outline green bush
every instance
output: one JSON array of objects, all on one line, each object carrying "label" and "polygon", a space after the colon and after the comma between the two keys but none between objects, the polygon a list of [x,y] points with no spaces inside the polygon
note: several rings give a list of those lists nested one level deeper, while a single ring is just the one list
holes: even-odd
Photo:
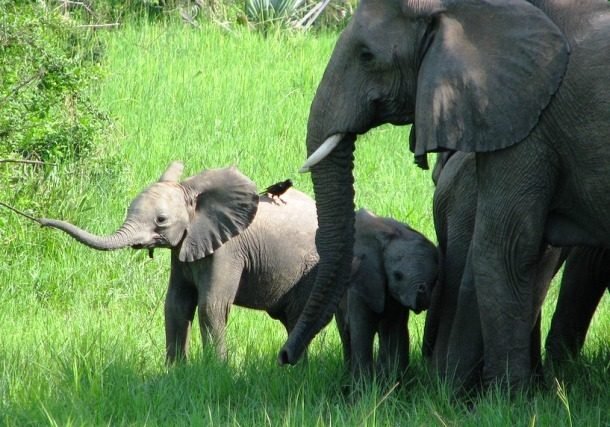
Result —
[{"label": "green bush", "polygon": [[[98,107],[92,93],[102,75],[101,59],[103,55],[103,47],[94,33],[73,20],[71,16],[49,3],[20,0],[12,1],[0,0],[0,200],[36,216],[44,216],[51,207],[69,211],[78,209],[85,197],[74,197],[86,184],[105,185],[111,192],[110,185],[119,174],[115,140],[118,136],[108,115]],[[4,210],[0,216],[0,246],[5,247],[14,240],[15,233],[28,222]],[[5,162],[5,160],[38,162],[43,164],[22,164]]]},{"label": "green bush", "polygon": [[[68,11],[72,15],[91,24],[112,23],[121,23],[146,20],[151,21],[167,19],[180,19],[189,24],[196,26],[202,22],[211,22],[226,29],[237,26],[246,26],[252,29],[286,28],[306,29],[312,27],[313,22],[317,28],[337,28],[343,25],[347,17],[351,16],[357,0],[332,0],[320,10],[321,14],[316,13],[323,1],[319,0],[104,0],[86,1],[71,4]],[[61,0],[47,0],[51,2],[61,8]]]},{"label": "green bush", "polygon": [[94,37],[87,34],[86,29],[77,27],[72,21],[52,9],[45,9],[37,3],[0,1],[0,137],[3,142],[0,148],[0,157],[35,159],[56,162],[75,160],[88,153],[105,133],[109,123],[108,117],[93,104],[87,93],[90,84],[100,77],[100,70],[97,63],[101,48]]}]

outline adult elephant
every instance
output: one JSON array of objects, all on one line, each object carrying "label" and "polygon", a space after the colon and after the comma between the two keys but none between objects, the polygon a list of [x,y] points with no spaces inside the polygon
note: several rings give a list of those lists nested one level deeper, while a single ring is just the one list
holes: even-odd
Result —
[{"label": "adult elephant", "polygon": [[[423,341],[423,355],[444,380],[454,380],[454,384],[467,389],[479,385],[483,356],[482,333],[471,259],[469,255],[474,231],[477,202],[476,157],[475,153],[451,152],[446,151],[437,156],[433,176],[436,186],[433,199],[433,213],[439,253],[439,283],[434,289],[426,319]],[[540,326],[540,311],[549,286],[552,279],[565,260],[569,250],[544,246],[531,286],[534,292],[534,311],[537,321],[532,325],[530,347],[532,369],[542,378]]]},{"label": "adult elephant", "polygon": [[349,276],[353,242],[353,154],[357,135],[383,123],[402,125],[414,123],[409,144],[419,165],[427,168],[426,153],[448,149],[476,153],[478,196],[471,256],[477,298],[480,306],[484,352],[484,381],[489,382],[503,378],[514,384],[524,383],[531,374],[530,333],[535,316],[534,292],[530,284],[540,257],[546,222],[562,224],[566,234],[547,236],[553,243],[563,245],[582,243],[595,246],[610,240],[610,89],[610,4],[601,0],[563,1],[486,0],[480,1],[420,1],[362,0],[338,41],[312,103],[307,130],[308,159],[302,170],[311,170],[320,224],[316,242],[321,259],[316,284],[302,316],[278,355],[280,363],[295,363],[311,339],[330,319]]},{"label": "adult elephant", "polygon": [[[439,284],[434,289],[424,331],[423,354],[443,377],[455,379],[467,388],[478,381],[478,371],[483,354],[479,317],[472,314],[479,311],[474,286],[467,260],[474,227],[477,188],[475,154],[446,151],[438,155],[434,168],[433,179],[436,185],[433,202],[434,220],[439,250]],[[559,294],[546,344],[547,361],[560,362],[577,357],[583,345],[589,325],[598,304],[610,281],[610,251],[606,249],[584,247],[560,248],[547,247],[538,266],[533,286],[536,291],[535,307],[539,310],[551,280],[561,266],[566,261]],[[541,376],[540,325],[539,320],[532,328],[531,343],[532,366]],[[563,233],[567,230],[547,230],[549,234]]]},{"label": "adult elephant", "polygon": [[582,349],[589,326],[598,305],[606,289],[610,290],[610,250],[603,248],[576,247],[571,250],[566,262],[556,306],[552,319],[551,326],[545,342],[547,360],[552,362],[561,363],[577,357]]}]

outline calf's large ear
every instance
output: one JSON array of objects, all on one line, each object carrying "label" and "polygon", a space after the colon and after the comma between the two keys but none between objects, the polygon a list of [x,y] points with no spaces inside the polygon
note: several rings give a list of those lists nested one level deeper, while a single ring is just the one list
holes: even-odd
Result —
[{"label": "calf's large ear", "polygon": [[378,254],[373,251],[365,253],[359,253],[355,254],[352,266],[352,272],[349,285],[348,292],[352,292],[365,302],[368,307],[374,312],[379,314],[383,312],[385,307],[386,283],[382,261]]},{"label": "calf's large ear", "polygon": [[[524,0],[495,0],[465,1],[449,0],[442,2],[442,8],[431,10],[429,31],[418,75],[415,115],[415,131],[414,151],[417,163],[423,164],[425,153],[444,149],[471,152],[488,152],[508,147],[521,141],[529,135],[560,85],[568,64],[569,46],[561,31],[542,11]],[[421,16],[423,7],[416,1],[408,1],[404,9],[415,16]]]},{"label": "calf's large ear", "polygon": [[191,262],[209,255],[230,239],[244,231],[252,222],[257,212],[259,199],[255,184],[247,177],[233,167],[206,170],[182,183],[188,193],[195,196],[195,208],[180,249],[179,256],[180,261]]}]

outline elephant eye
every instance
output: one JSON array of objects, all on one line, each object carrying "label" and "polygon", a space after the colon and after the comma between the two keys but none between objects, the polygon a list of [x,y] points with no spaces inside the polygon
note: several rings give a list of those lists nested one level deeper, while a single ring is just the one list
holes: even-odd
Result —
[{"label": "elephant eye", "polygon": [[156,220],[155,220],[158,225],[162,225],[166,223],[168,219],[169,218],[165,215],[161,214],[156,217]]},{"label": "elephant eye", "polygon": [[375,57],[372,52],[365,48],[363,48],[360,53],[360,60],[365,63],[368,63],[374,60]]},{"label": "elephant eye", "polygon": [[393,274],[395,280],[398,281],[402,281],[404,277],[403,273],[402,273],[398,271],[394,271]]}]

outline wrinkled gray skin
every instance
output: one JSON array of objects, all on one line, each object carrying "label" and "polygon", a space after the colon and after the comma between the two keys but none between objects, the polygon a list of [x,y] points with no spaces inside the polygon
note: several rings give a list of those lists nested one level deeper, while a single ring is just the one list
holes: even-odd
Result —
[{"label": "wrinkled gray skin", "polygon": [[367,210],[361,209],[356,213],[354,255],[350,283],[335,315],[343,347],[344,358],[355,380],[373,374],[373,344],[376,333],[379,340],[379,348],[377,360],[378,374],[387,379],[393,373],[400,375],[405,372],[409,362],[409,337],[407,324],[409,309],[417,313],[428,308],[431,292],[437,280],[438,263],[436,247],[421,234],[408,226],[391,218],[379,217]]},{"label": "wrinkled gray skin", "polygon": [[[476,167],[474,154],[445,152],[439,154],[433,170],[433,179],[437,185],[434,196],[433,207],[435,227],[439,244],[439,283],[434,289],[424,331],[423,354],[444,379],[457,379],[463,387],[468,388],[479,383],[483,357],[482,339],[479,318],[471,314],[479,311],[471,275],[467,267],[467,255],[472,238],[476,205]],[[566,259],[560,291],[546,343],[547,359],[553,362],[561,362],[576,357],[582,348],[591,319],[604,291],[610,283],[610,264],[609,251],[604,249],[577,247],[562,250],[548,247],[539,266],[535,286],[537,290],[536,309],[538,313],[551,280]],[[541,376],[540,323],[539,317],[532,330],[531,341],[531,357],[533,369]],[[546,234],[562,234],[563,230],[559,229]]]},{"label": "wrinkled gray skin", "polygon": [[[479,311],[470,262],[468,256],[472,242],[477,198],[476,163],[475,154],[456,152],[449,157],[449,153],[439,154],[433,170],[433,179],[437,185],[433,200],[433,212],[439,252],[439,281],[433,292],[424,330],[423,354],[444,380],[454,381],[456,385],[468,389],[480,383],[484,356]],[[531,327],[531,366],[541,376],[540,321],[540,309],[551,281],[565,258],[565,254],[558,248],[544,247],[532,286],[536,293],[533,310],[537,313],[537,320]]]},{"label": "wrinkled gray skin", "polygon": [[577,358],[583,346],[590,323],[596,309],[606,289],[610,289],[610,250],[594,248],[576,247],[571,250],[565,265],[560,290],[548,335],[545,343],[547,362],[560,363]]},{"label": "wrinkled gray skin", "polygon": [[166,353],[168,363],[186,357],[191,326],[197,308],[203,342],[212,341],[219,356],[226,359],[225,330],[231,304],[269,312],[270,316],[281,321],[288,331],[292,330],[312,287],[317,256],[314,240],[317,224],[314,200],[293,188],[281,196],[286,204],[278,204],[265,196],[259,197],[254,183],[234,168],[206,170],[181,182],[182,164],[174,162],[159,180],[141,192],[130,205],[124,224],[113,235],[102,237],[92,235],[66,222],[46,219],[40,220],[41,224],[63,230],[82,243],[95,249],[106,250],[131,247],[137,249],[171,248],[171,271],[165,305]]},{"label": "wrinkled gray skin", "polygon": [[397,125],[414,124],[410,144],[419,165],[426,166],[426,152],[444,149],[476,153],[478,194],[472,246],[472,271],[481,314],[484,349],[484,382],[507,381],[514,387],[527,382],[532,372],[530,334],[536,318],[534,280],[543,245],[545,224],[553,220],[571,231],[561,236],[547,236],[554,245],[601,245],[610,239],[610,72],[610,5],[604,0],[559,1],[487,0],[478,2],[453,0],[362,0],[336,45],[312,103],[308,123],[307,150],[310,157],[330,136],[339,135],[340,141],[329,155],[310,167],[318,212],[319,231],[316,239],[320,262],[315,287],[301,318],[278,355],[280,363],[294,363],[317,332],[328,323],[347,284],[351,265],[353,240],[353,155],[356,137],[385,122]]}]

